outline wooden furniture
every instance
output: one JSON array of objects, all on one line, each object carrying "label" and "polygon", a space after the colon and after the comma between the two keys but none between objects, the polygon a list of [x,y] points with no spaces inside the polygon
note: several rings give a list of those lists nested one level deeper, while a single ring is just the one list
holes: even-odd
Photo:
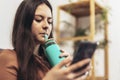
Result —
[{"label": "wooden furniture", "polygon": [[[58,44],[63,41],[74,41],[85,40],[94,41],[95,35],[95,16],[98,14],[103,14],[104,12],[104,7],[101,7],[98,3],[93,0],[79,0],[81,1],[69,3],[64,5],[59,6],[57,10],[57,24],[56,35],[56,39]],[[61,14],[60,10],[61,11],[67,12],[70,15],[74,17],[75,17],[76,27],[79,23],[78,19],[81,17],[89,16],[90,17],[90,21],[89,34],[87,35],[81,36],[67,37],[63,37],[59,36],[61,35],[60,29],[61,25],[60,27],[61,21],[60,22],[61,18]],[[88,80],[108,80],[108,44],[106,44],[104,50],[105,53],[104,58],[104,64],[105,68],[104,71],[105,69],[104,74],[106,74],[102,77],[95,76],[95,72],[94,67],[95,69],[94,65],[95,66],[94,62],[94,58],[93,57],[92,62],[93,68],[91,74],[88,78]],[[108,41],[108,36],[107,33],[108,35],[107,31],[108,33],[107,25],[108,27],[107,20],[104,26],[104,38],[105,36],[104,40]],[[106,15],[107,17],[107,12]],[[66,17],[65,15],[64,17]]]}]

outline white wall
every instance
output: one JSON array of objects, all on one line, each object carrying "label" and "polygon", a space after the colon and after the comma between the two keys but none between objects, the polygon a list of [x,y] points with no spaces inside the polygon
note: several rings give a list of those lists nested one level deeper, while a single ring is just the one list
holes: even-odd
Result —
[{"label": "white wall", "polygon": [[21,0],[9,0],[11,1],[7,0],[1,0],[0,3],[0,48],[12,48],[11,43],[11,38],[10,40],[12,25],[13,21],[15,12],[17,7]]},{"label": "white wall", "polygon": [[[109,76],[110,80],[120,80],[120,75],[119,77],[120,73],[120,19],[119,21],[120,17],[120,11],[119,9],[120,5],[120,1],[118,0],[109,0],[109,2],[111,8],[110,13],[111,14],[109,18],[110,19],[109,24],[109,38],[111,42],[109,45]],[[1,0],[0,5],[0,48],[12,48],[11,45],[10,36],[12,25],[13,20],[15,12],[16,9],[18,5],[21,1],[22,0]],[[55,10],[54,13],[56,19],[56,8],[55,8],[57,5],[62,3],[61,0],[50,0],[52,4],[53,5]],[[64,1],[63,3],[67,2],[64,0],[63,0]],[[108,0],[105,0],[107,1],[108,1]]]},{"label": "white wall", "polygon": [[120,19],[119,21],[120,17],[120,8],[119,10],[120,5],[120,1],[118,0],[109,0],[109,1],[111,8],[110,12],[111,14],[109,18],[110,19],[109,28],[109,38],[111,42],[110,44],[109,55],[109,61],[110,63],[109,65],[110,69],[109,67],[110,72],[110,76],[109,74],[110,80],[120,80]]},{"label": "white wall", "polygon": [[[108,33],[110,42],[109,45],[109,80],[120,80],[120,19],[119,21],[120,17],[120,8],[119,10],[120,4],[120,0],[95,0],[101,3],[100,4],[104,3],[102,4],[106,5],[107,3],[108,7],[112,8],[108,11],[110,11],[109,18],[109,23],[108,30],[109,28],[108,32],[109,31]],[[59,5],[61,0],[53,0],[55,1],[49,0],[54,4],[52,5],[56,6],[58,3]],[[54,15],[56,16],[56,12]],[[55,11],[56,9],[54,6]],[[64,1],[63,3],[65,3]]]}]

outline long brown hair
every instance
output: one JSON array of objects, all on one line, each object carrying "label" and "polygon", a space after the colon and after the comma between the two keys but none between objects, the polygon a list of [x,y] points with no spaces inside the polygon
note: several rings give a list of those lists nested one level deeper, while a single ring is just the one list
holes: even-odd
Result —
[{"label": "long brown hair", "polygon": [[[18,69],[17,80],[38,80],[38,65],[35,59],[35,55],[34,57],[33,53],[35,46],[35,42],[31,32],[31,26],[33,21],[36,8],[41,4],[46,4],[50,9],[52,14],[52,8],[49,2],[47,1],[49,0],[24,0],[24,2],[23,0],[18,8],[16,13],[14,22],[13,27],[12,38],[12,42],[14,49],[15,50],[17,55],[18,63],[19,68]],[[42,65],[43,64],[39,64],[39,68],[44,71],[45,71]],[[43,52],[43,50],[41,46],[39,49],[39,52]],[[51,31],[50,37],[52,37],[52,33]]]}]

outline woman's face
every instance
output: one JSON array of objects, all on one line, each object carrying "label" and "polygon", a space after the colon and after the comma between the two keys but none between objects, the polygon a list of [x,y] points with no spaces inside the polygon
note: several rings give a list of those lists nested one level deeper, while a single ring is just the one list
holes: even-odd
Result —
[{"label": "woman's face", "polygon": [[36,43],[42,43],[45,41],[45,37],[44,39],[46,33],[48,36],[49,36],[51,32],[52,28],[52,24],[53,20],[51,11],[49,7],[45,4],[40,4],[37,8],[35,12],[35,14],[32,25],[32,32],[34,36],[36,41],[38,42]]}]

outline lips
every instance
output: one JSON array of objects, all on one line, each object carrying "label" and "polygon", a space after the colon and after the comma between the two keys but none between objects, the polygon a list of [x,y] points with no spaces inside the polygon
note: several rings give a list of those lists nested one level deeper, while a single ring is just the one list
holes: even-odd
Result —
[{"label": "lips", "polygon": [[48,35],[47,33],[38,33],[43,36]]}]

